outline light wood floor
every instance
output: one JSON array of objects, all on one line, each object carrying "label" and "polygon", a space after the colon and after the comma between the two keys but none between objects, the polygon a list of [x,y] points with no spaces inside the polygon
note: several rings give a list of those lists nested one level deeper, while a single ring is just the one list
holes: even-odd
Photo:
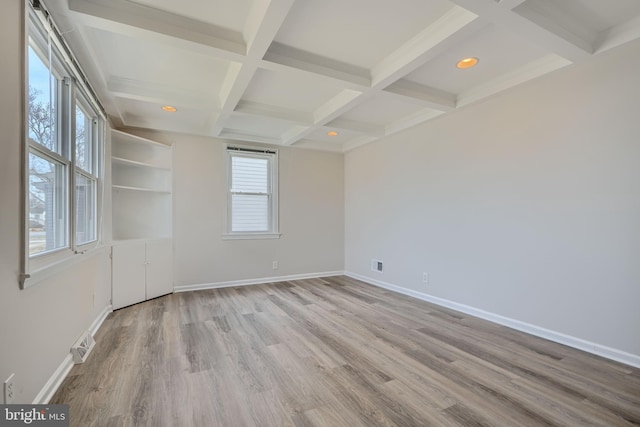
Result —
[{"label": "light wood floor", "polygon": [[549,426],[640,426],[640,370],[365,284],[346,277],[339,277],[175,294],[116,311],[108,317],[96,337],[97,345],[86,364],[75,366],[50,403],[70,403],[72,426],[284,426]]}]

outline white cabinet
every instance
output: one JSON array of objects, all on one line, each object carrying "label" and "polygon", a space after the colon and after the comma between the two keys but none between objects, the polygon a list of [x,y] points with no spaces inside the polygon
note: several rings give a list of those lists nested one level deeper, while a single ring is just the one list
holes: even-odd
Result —
[{"label": "white cabinet", "polygon": [[172,266],[173,260],[172,241],[168,239],[167,240],[146,242],[146,299],[150,299],[165,295],[173,292],[173,271]]},{"label": "white cabinet", "polygon": [[173,151],[171,146],[163,144],[113,129],[111,133],[112,203],[112,304],[114,309],[123,307],[173,292],[172,254],[172,167]]},{"label": "white cabinet", "polygon": [[137,241],[120,241],[112,247],[112,304],[114,309],[120,308],[171,293],[173,292],[172,269],[172,242],[169,238],[159,240]]}]

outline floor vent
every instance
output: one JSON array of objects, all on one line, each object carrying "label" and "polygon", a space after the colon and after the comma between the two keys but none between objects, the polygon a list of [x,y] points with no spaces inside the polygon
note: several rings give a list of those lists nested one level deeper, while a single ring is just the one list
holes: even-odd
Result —
[{"label": "floor vent", "polygon": [[92,335],[88,332],[83,336],[72,346],[71,351],[73,358],[74,363],[77,364],[84,363],[95,345],[95,341]]}]

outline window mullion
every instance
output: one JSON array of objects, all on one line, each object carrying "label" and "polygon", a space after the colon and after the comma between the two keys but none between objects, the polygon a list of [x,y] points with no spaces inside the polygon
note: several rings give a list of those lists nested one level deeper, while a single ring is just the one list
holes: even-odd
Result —
[{"label": "window mullion", "polygon": [[81,175],[86,178],[90,180],[98,181],[99,179],[99,177],[88,172],[81,168],[76,166],[75,171],[77,174]]},{"label": "window mullion", "polygon": [[34,142],[30,142],[29,147],[30,150],[37,153],[40,156],[49,158],[55,161],[68,167],[71,163],[70,160],[48,149],[48,148]]},{"label": "window mullion", "polygon": [[76,223],[75,219],[76,205],[75,195],[76,181],[76,177],[75,172],[76,168],[75,161],[75,126],[74,101],[74,87],[73,80],[70,76],[65,76],[62,81],[61,88],[61,108],[60,106],[62,124],[61,127],[61,139],[63,154],[68,158],[71,165],[68,175],[68,213],[67,217],[69,246],[74,252],[76,248]]}]

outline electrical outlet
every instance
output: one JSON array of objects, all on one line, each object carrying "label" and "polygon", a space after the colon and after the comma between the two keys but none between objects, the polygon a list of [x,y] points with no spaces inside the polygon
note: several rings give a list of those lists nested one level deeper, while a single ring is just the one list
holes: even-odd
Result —
[{"label": "electrical outlet", "polygon": [[429,274],[427,272],[423,272],[423,274],[422,279],[423,283],[428,284],[429,282]]},{"label": "electrical outlet", "polygon": [[277,261],[273,261],[272,266],[273,269],[275,270],[279,268],[279,262]]},{"label": "electrical outlet", "polygon": [[15,389],[14,378],[15,374],[12,373],[4,382],[4,403],[7,404],[13,403],[15,399]]}]

